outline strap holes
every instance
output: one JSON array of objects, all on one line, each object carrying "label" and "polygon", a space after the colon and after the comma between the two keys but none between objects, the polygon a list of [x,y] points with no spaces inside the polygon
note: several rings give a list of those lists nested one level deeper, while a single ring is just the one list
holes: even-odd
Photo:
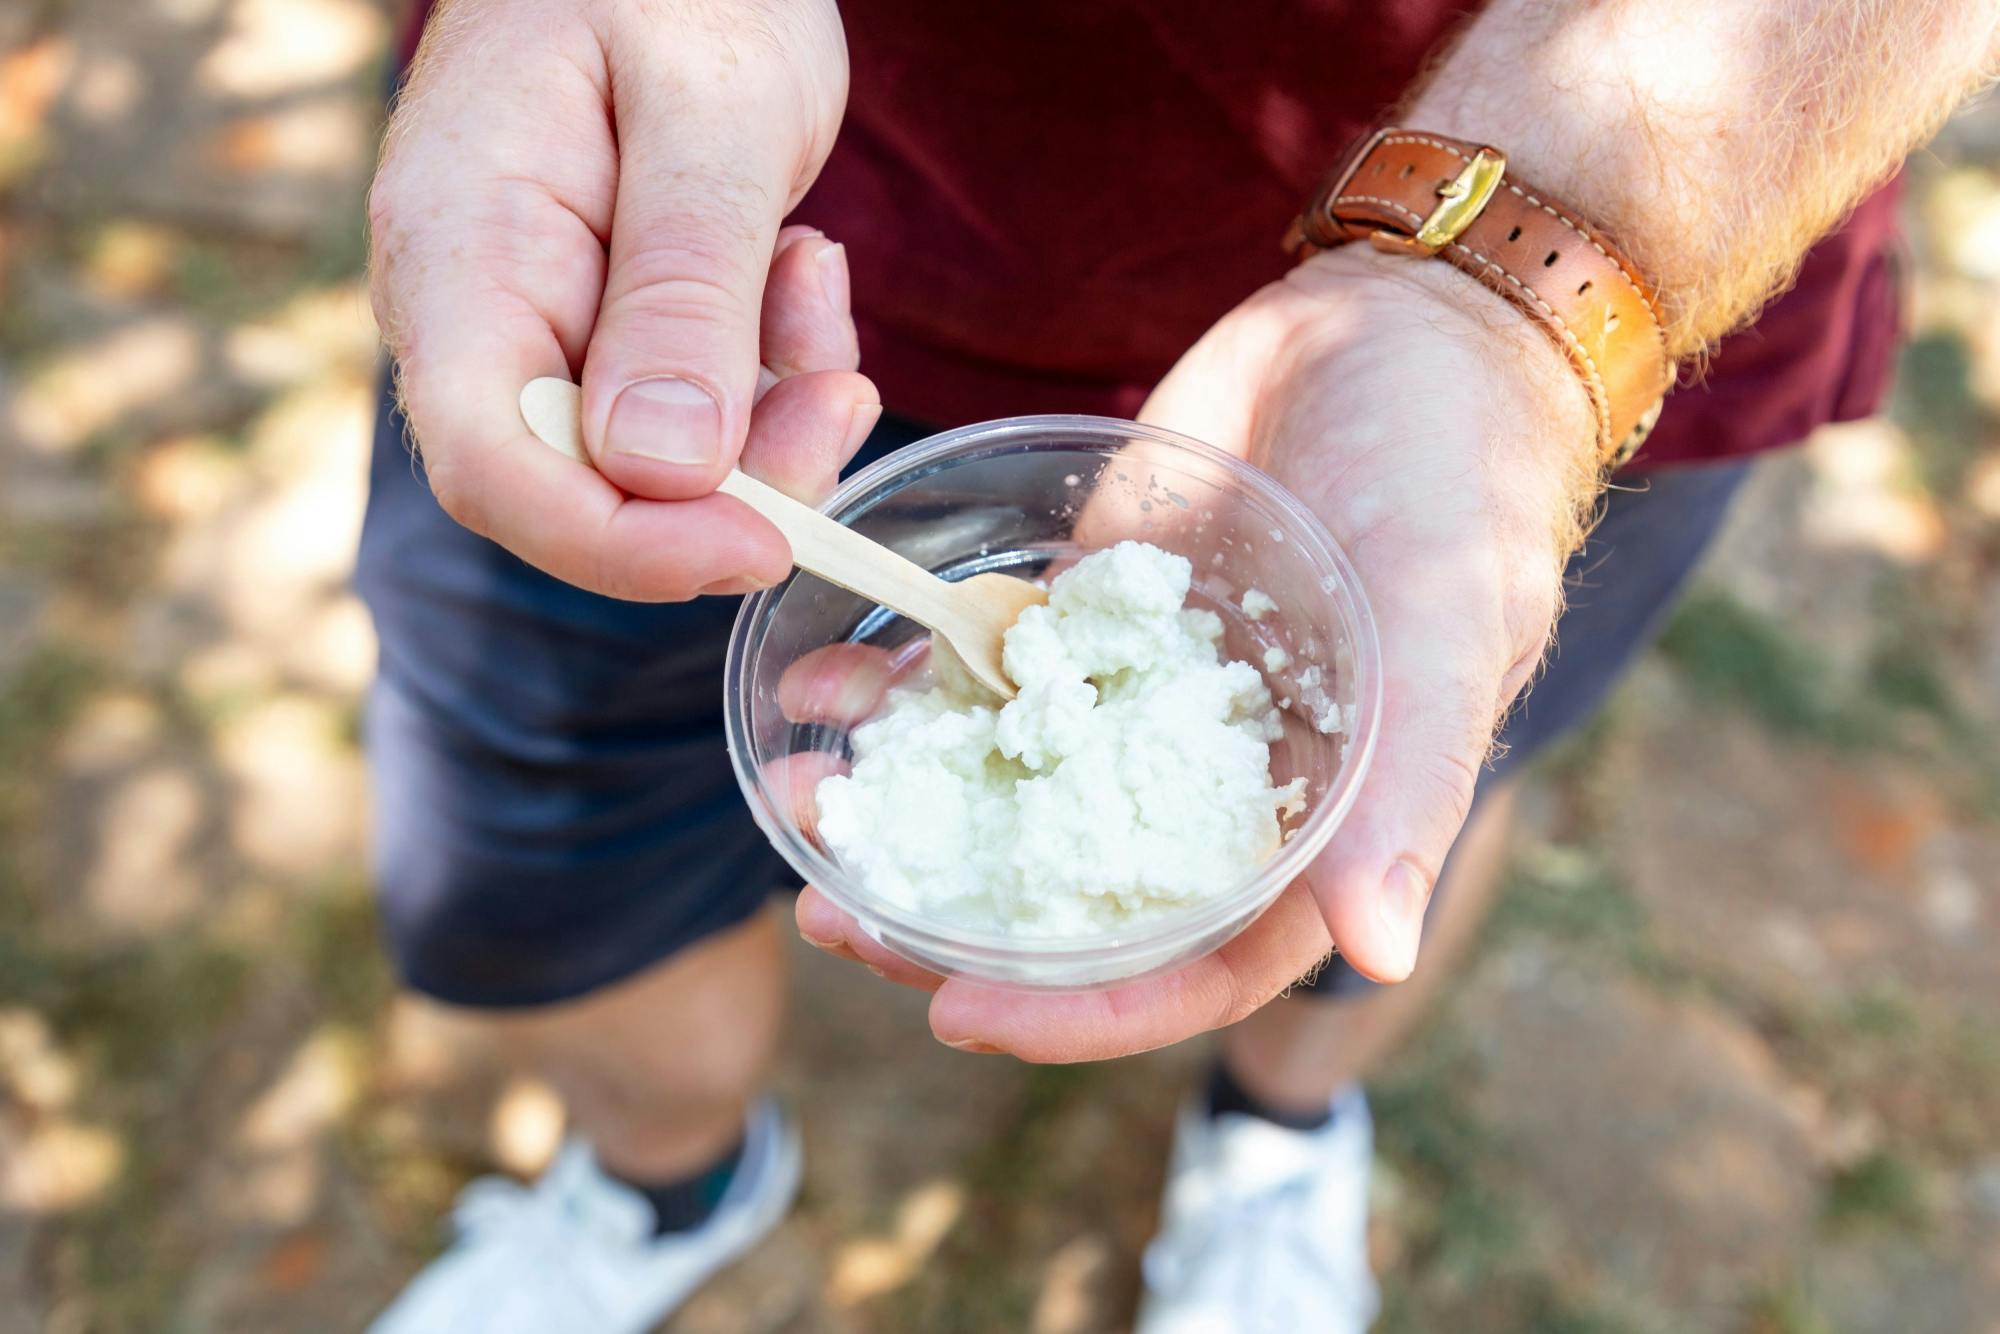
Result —
[{"label": "strap holes", "polygon": [[1385,168],[1386,164],[1381,161],[1377,161],[1374,165],[1372,174],[1379,176]]},{"label": "strap holes", "polygon": [[1515,242],[1521,237],[1522,230],[1518,225],[1510,230],[1507,238],[1508,242]]},{"label": "strap holes", "polygon": [[1560,256],[1560,252],[1556,251],[1550,251],[1543,261],[1544,267],[1553,267],[1557,262]]},{"label": "strap holes", "polygon": [[1399,173],[1399,179],[1408,179],[1413,173],[1415,164],[1405,163]]},{"label": "strap holes", "polygon": [[1619,324],[1619,317],[1615,312],[1608,315],[1605,322],[1605,330],[1608,332],[1615,330]]},{"label": "strap holes", "polygon": [[1589,291],[1593,284],[1591,280],[1587,280],[1581,284],[1577,290],[1577,295],[1581,296]]}]

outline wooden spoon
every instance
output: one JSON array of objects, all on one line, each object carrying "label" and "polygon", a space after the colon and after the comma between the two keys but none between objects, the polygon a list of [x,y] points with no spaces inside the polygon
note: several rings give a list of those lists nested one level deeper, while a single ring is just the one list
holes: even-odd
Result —
[{"label": "wooden spoon", "polygon": [[[1002,665],[1003,635],[1026,607],[1046,602],[1046,591],[1025,580],[995,572],[948,583],[904,557],[741,471],[732,470],[716,489],[752,507],[781,531],[790,545],[795,564],[825,580],[885,606],[921,624],[946,643],[977,681],[1006,700],[1017,694]],[[520,394],[520,410],[531,432],[547,444],[587,465],[590,461],[581,440],[579,386],[560,378],[544,377],[531,381]]]}]

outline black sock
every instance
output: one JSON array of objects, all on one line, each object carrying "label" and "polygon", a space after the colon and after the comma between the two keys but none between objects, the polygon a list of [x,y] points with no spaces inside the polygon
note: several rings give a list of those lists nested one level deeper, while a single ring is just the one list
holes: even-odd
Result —
[{"label": "black sock", "polygon": [[1230,1072],[1224,1062],[1218,1058],[1213,1065],[1207,1089],[1207,1106],[1211,1118],[1227,1114],[1238,1114],[1256,1117],[1286,1128],[1301,1131],[1317,1131],[1333,1121],[1334,1114],[1330,1106],[1313,1113],[1297,1113],[1271,1107],[1243,1087]]},{"label": "black sock", "polygon": [[655,1235],[693,1230],[707,1221],[727,1190],[741,1161],[745,1144],[741,1140],[707,1167],[681,1179],[657,1184],[649,1184],[617,1178],[647,1200],[655,1214]]}]

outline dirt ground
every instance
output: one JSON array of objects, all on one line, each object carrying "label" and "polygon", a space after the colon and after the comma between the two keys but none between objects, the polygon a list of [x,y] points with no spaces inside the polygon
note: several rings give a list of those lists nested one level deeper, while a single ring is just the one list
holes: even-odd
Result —
[{"label": "dirt ground", "polygon": [[[343,583],[357,532],[376,350],[360,282],[359,197],[372,152],[388,14],[377,0],[15,0],[0,8],[0,1331],[355,1329],[437,1247],[454,1190],[479,1171],[533,1171],[561,1131],[548,1091],[504,1072],[440,1014],[397,996],[378,954],[363,872],[358,700],[373,665],[369,624]],[[1540,771],[1505,899],[1434,1021],[1373,1089],[1380,1132],[1375,1243],[1390,1330],[1973,1334],[2000,1330],[2000,312],[2000,113],[1969,112],[1912,169],[1912,340],[1890,417],[1829,432],[1761,470],[1699,588],[1599,725]],[[1110,1065],[1042,1070],[950,1052],[928,1040],[920,1001],[800,949],[795,1029],[781,1078],[807,1118],[805,1199],[780,1234],[671,1323],[678,1334],[1117,1330],[1127,1323],[1176,1098],[1204,1057],[1199,1045]]]}]

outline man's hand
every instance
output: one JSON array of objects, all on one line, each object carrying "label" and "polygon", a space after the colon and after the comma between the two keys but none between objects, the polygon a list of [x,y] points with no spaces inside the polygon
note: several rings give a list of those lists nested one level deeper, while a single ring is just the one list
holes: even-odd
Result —
[{"label": "man's hand", "polygon": [[[836,132],[846,93],[846,53],[833,0],[715,2],[455,0],[435,16],[391,126],[370,203],[373,305],[399,368],[401,395],[433,488],[451,516],[555,576],[608,595],[659,602],[771,584],[789,572],[790,552],[777,529],[713,487],[735,465],[808,496],[829,484],[880,413],[874,388],[858,374],[843,250],[814,231],[779,227],[817,173]],[[584,436],[596,469],[559,456],[526,433],[515,405],[521,385],[542,374],[582,379]]]},{"label": "man's hand", "polygon": [[1353,247],[1315,259],[1241,304],[1191,349],[1153,395],[1142,416],[1250,458],[1275,474],[1318,514],[1355,563],[1378,620],[1386,685],[1379,748],[1356,805],[1316,864],[1256,924],[1218,952],[1162,977],[1084,995],[1030,995],[928,976],[883,951],[825,898],[808,889],[797,910],[805,937],[903,981],[933,988],[932,1029],[947,1043],[1049,1061],[1098,1059],[1156,1047],[1235,1021],[1272,999],[1336,946],[1363,973],[1388,982],[1406,977],[1415,963],[1425,903],[1466,815],[1498,721],[1539,663],[1560,599],[1560,571],[1593,490],[1594,420],[1583,388],[1551,340],[1513,308],[1455,270]]},{"label": "man's hand", "polygon": [[[1534,672],[1559,602],[1559,571],[1590,495],[1594,434],[1583,389],[1551,342],[1512,308],[1454,270],[1352,247],[1315,259],[1229,313],[1180,361],[1142,415],[1259,461],[1315,508],[1353,558],[1379,617],[1387,685],[1380,748],[1357,805],[1307,877],[1223,950],[1164,977],[1081,996],[1022,995],[924,975],[884,952],[810,889],[797,907],[802,934],[902,981],[933,988],[932,1028],[947,1043],[1043,1060],[1086,1060],[1154,1047],[1239,1019],[1267,1001],[1335,943],[1360,971],[1386,981],[1406,976],[1414,962],[1423,906],[1463,820],[1497,719]],[[1690,356],[1744,321],[1785,282],[1806,249],[2000,64],[2000,9],[1990,0],[1489,0],[1397,117],[1400,123],[1503,146],[1522,178],[1542,184],[1610,233],[1661,294],[1668,354]]]}]

